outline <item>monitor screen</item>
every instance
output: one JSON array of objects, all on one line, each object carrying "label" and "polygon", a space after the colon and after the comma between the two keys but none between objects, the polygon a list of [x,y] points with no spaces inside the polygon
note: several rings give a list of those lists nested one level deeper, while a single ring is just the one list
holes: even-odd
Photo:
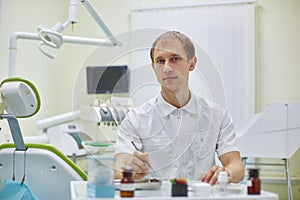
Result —
[{"label": "monitor screen", "polygon": [[88,94],[95,94],[116,93],[127,93],[129,90],[129,76],[127,72],[127,66],[125,65],[122,65],[118,66],[89,66],[86,68],[87,76],[87,88]]}]

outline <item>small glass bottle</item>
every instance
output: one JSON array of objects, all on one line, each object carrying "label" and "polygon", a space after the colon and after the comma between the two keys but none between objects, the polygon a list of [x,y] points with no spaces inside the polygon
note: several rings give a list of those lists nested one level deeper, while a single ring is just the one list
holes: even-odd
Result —
[{"label": "small glass bottle", "polygon": [[253,168],[254,169],[249,169],[249,175],[247,183],[247,192],[249,195],[256,194],[260,194],[261,186],[261,180],[259,178],[259,169]]},{"label": "small glass bottle", "polygon": [[123,167],[123,178],[121,179],[120,186],[120,197],[134,197],[134,193],[135,189],[134,180],[132,176],[133,174],[133,167],[131,166],[127,166]]},{"label": "small glass bottle", "polygon": [[228,191],[228,176],[226,171],[220,171],[218,175],[218,194],[222,196],[223,196],[227,195]]}]

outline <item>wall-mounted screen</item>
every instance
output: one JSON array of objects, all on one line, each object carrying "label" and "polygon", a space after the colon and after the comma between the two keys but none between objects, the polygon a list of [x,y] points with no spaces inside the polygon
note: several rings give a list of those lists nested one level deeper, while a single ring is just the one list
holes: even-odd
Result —
[{"label": "wall-mounted screen", "polygon": [[120,65],[116,66],[89,66],[86,68],[87,82],[87,90],[88,94],[95,94],[116,93],[125,93],[129,92],[129,73],[127,73],[127,66],[125,65]]}]

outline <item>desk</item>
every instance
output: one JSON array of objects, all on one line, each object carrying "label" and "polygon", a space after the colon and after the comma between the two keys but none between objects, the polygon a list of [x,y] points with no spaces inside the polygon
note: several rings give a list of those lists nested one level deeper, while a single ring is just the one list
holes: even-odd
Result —
[{"label": "desk", "polygon": [[[181,200],[230,200],[234,199],[241,200],[279,200],[279,198],[277,194],[265,191],[261,191],[261,195],[252,195],[240,194],[223,196],[205,197],[199,197],[193,196],[189,191],[189,196],[187,197],[171,197],[170,192],[170,184],[165,183],[164,181],[162,187],[158,190],[139,190],[135,191],[135,197],[133,198],[126,198],[127,200],[129,199],[140,200],[174,200],[172,199]],[[71,189],[71,194],[72,200],[96,200],[101,198],[99,198],[88,198],[86,194],[86,182],[84,181],[71,181],[70,185]],[[122,199],[119,195],[119,191],[116,191],[115,195],[115,199]],[[101,199],[110,200],[110,198],[103,198]]]}]

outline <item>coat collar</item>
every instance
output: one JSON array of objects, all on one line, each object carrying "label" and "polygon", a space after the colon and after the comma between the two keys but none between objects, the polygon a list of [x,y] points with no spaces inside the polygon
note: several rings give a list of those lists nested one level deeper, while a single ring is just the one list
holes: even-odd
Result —
[{"label": "coat collar", "polygon": [[166,101],[165,100],[162,96],[162,94],[158,95],[157,103],[160,108],[161,112],[164,117],[169,115],[176,110],[181,109],[179,110],[184,110],[192,114],[197,114],[197,106],[195,97],[193,93],[191,91],[191,96],[187,104],[180,108],[177,108]]}]

